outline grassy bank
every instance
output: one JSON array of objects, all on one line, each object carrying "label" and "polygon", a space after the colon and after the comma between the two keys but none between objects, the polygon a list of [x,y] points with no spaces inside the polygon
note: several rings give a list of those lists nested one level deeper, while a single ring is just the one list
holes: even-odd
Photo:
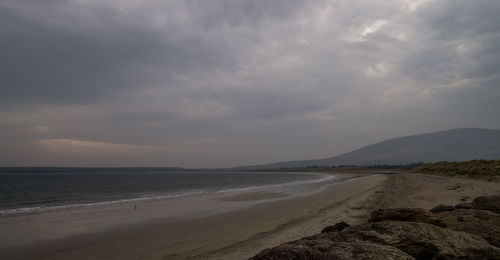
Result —
[{"label": "grassy bank", "polygon": [[428,164],[412,169],[411,172],[415,172],[433,174],[437,174],[453,176],[461,175],[473,178],[479,178],[489,180],[500,180],[500,160],[471,160],[473,161],[459,162],[440,162]]},{"label": "grassy bank", "polygon": [[369,174],[378,173],[386,173],[405,172],[414,168],[418,165],[422,165],[421,163],[419,164],[397,165],[386,165],[364,166],[349,166],[327,167],[308,167],[286,168],[274,168],[268,169],[250,170],[256,172],[316,172],[339,173],[365,173]]}]

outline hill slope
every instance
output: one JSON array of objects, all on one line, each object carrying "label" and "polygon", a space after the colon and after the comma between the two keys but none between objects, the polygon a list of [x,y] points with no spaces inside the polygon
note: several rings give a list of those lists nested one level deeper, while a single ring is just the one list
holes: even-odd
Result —
[{"label": "hill slope", "polygon": [[261,165],[240,167],[239,169],[263,169],[304,167],[313,166],[329,166],[352,165],[358,166],[379,165],[396,165],[420,162],[428,163],[442,161],[465,161],[477,159],[487,159],[491,160],[500,158],[500,130],[494,130],[475,128],[463,128],[458,129],[394,138],[378,143],[366,146],[361,148],[338,156],[316,160],[292,161]]}]

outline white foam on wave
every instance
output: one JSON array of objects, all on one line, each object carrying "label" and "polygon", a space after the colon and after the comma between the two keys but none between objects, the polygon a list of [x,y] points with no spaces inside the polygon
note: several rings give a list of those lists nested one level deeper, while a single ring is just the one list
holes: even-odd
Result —
[{"label": "white foam on wave", "polygon": [[318,175],[322,175],[323,177],[318,179],[299,181],[294,181],[285,183],[268,185],[252,186],[243,188],[229,189],[215,191],[215,193],[241,192],[246,191],[260,189],[279,188],[302,185],[318,183],[325,182],[339,178],[339,176],[332,175],[319,173],[303,173],[305,174]]},{"label": "white foam on wave", "polygon": [[28,213],[38,211],[48,211],[62,209],[81,207],[85,207],[123,203],[139,201],[154,200],[161,199],[176,198],[188,196],[199,195],[204,194],[207,192],[199,191],[200,192],[178,193],[180,194],[162,195],[148,196],[135,198],[114,200],[110,201],[106,201],[87,203],[81,203],[65,205],[49,206],[43,206],[27,207],[11,209],[4,210],[0,210],[0,215],[7,215],[19,213]]}]

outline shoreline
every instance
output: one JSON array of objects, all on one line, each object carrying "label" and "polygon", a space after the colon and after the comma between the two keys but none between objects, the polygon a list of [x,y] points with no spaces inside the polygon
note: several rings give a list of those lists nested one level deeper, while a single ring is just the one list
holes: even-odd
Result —
[{"label": "shoreline", "polygon": [[[330,181],[335,183],[345,181],[346,177],[338,177],[332,174],[318,173],[321,177],[317,179],[251,187],[224,190],[202,193],[195,193],[179,196],[158,197],[135,200],[124,200],[113,202],[108,202],[41,208],[43,209],[27,212],[18,212],[0,216],[0,250],[11,247],[20,246],[57,239],[62,239],[83,234],[104,232],[110,229],[115,229],[143,223],[160,222],[165,219],[171,222],[212,216],[245,208],[264,203],[304,196],[303,191],[296,191],[297,188],[309,186],[326,186]],[[305,193],[316,193],[309,187]]]},{"label": "shoreline", "polygon": [[[58,252],[67,247],[76,248],[75,252],[78,252],[82,245],[92,241],[90,247],[100,246],[93,242],[105,237],[105,241],[122,241],[111,248],[119,248],[128,243],[133,249],[135,240],[123,241],[122,237],[139,236],[150,244],[155,244],[159,241],[164,241],[173,245],[171,249],[161,250],[161,254],[173,252],[186,247],[186,252],[192,252],[192,248],[203,247],[204,241],[198,241],[199,245],[191,242],[198,237],[189,237],[196,234],[197,230],[203,230],[207,226],[218,227],[213,232],[223,235],[218,229],[223,229],[227,222],[232,222],[233,227],[244,225],[248,214],[261,215],[270,211],[278,213],[274,208],[281,205],[289,204],[287,211],[293,213],[295,207],[289,202],[317,195],[321,192],[312,195],[271,198],[249,198],[256,195],[246,192],[224,193],[213,194],[213,196],[185,197],[168,200],[149,201],[137,204],[137,210],[132,209],[134,204],[130,203],[66,209],[54,212],[46,212],[42,214],[13,216],[0,218],[0,256],[5,255],[11,258],[31,252],[39,256],[41,251],[50,258],[54,257],[54,251]],[[240,234],[222,243],[216,242],[211,246],[195,252],[205,253],[238,241],[247,234]],[[235,201],[224,201],[223,198],[230,198],[235,195],[240,197]],[[258,217],[253,223],[265,222],[274,223]],[[95,248],[91,250],[98,255],[104,252]],[[258,208],[263,205],[268,209],[262,210]],[[352,180],[339,183],[339,184],[350,183]],[[157,230],[165,230],[168,234],[163,233]],[[21,257],[17,259],[25,259],[31,257]],[[245,231],[251,235],[252,230]],[[118,236],[119,232],[127,234]],[[70,258],[78,257],[76,253]],[[149,253],[144,251],[140,255]],[[280,224],[283,220],[279,218]],[[215,204],[218,208],[214,209]]]},{"label": "shoreline", "polygon": [[[13,259],[88,259],[92,258],[123,259],[245,259],[254,255],[263,249],[279,245],[281,243],[317,233],[323,228],[343,220],[351,224],[358,224],[365,221],[372,210],[385,207],[416,207],[429,208],[441,203],[456,204],[466,197],[500,193],[500,187],[494,183],[467,179],[417,174],[381,174],[361,177],[330,185],[320,192],[305,196],[273,200],[272,198],[261,204],[251,200],[237,201],[237,203],[248,203],[246,207],[227,210],[212,216],[188,216],[184,218],[174,218],[152,219],[136,224],[130,224],[101,231],[45,241],[9,248],[0,249],[0,258]],[[5,223],[1,223],[0,228],[5,227]]]},{"label": "shoreline", "polygon": [[[157,195],[151,195],[147,196],[112,200],[97,201],[93,202],[73,203],[62,205],[40,206],[33,205],[35,206],[6,209],[0,209],[0,218],[7,217],[37,214],[41,214],[68,209],[105,206],[110,205],[132,203],[141,203],[155,201],[197,196],[212,196],[216,194],[241,193],[254,190],[262,190],[281,187],[325,182],[330,180],[332,176],[342,177],[342,173],[337,174],[333,173],[319,172],[288,172],[291,173],[309,175],[316,175],[323,176],[317,179],[298,181],[293,181],[289,182],[256,186],[233,188],[229,188],[218,190],[204,190],[185,192]],[[265,172],[270,174],[281,173],[279,172]]]}]

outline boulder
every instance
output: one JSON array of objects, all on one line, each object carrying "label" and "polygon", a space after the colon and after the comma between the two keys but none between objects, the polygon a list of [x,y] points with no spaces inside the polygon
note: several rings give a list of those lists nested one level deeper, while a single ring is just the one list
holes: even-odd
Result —
[{"label": "boulder", "polygon": [[322,233],[283,244],[274,248],[264,250],[251,259],[376,259],[500,259],[500,196],[477,197],[472,203],[463,203],[455,206],[443,205],[438,205],[430,211],[418,208],[398,208],[380,209],[372,212],[368,223],[354,226],[341,222],[323,229]]},{"label": "boulder", "polygon": [[339,222],[334,225],[328,226],[323,229],[322,229],[321,233],[336,232],[343,231],[341,230],[345,229],[345,228],[350,226],[349,224],[343,221]]},{"label": "boulder", "polygon": [[488,210],[496,213],[500,213],[500,195],[495,195],[497,196],[484,196],[475,198],[472,203],[473,209],[482,210]]},{"label": "boulder", "polygon": [[455,209],[472,209],[473,205],[472,207],[472,203],[463,203],[455,205]]},{"label": "boulder", "polygon": [[380,209],[372,212],[370,219],[373,222],[378,222],[386,220],[405,221],[426,223],[433,224],[439,226],[445,227],[445,224],[441,220],[434,218],[430,212],[426,210],[419,208],[389,208],[385,209]]},{"label": "boulder", "polygon": [[340,232],[324,233],[283,244],[274,248],[264,250],[251,259],[255,260],[266,259],[500,259],[500,249],[489,244],[481,237],[471,234],[440,227],[431,224],[423,223],[396,221],[383,221],[379,222],[363,224],[346,228]]},{"label": "boulder", "polygon": [[451,230],[462,231],[480,236],[487,240],[492,246],[500,247],[500,214],[497,214],[490,211],[482,210],[469,210],[459,209],[459,210],[443,212],[436,214],[436,217],[442,220]]},{"label": "boulder", "polygon": [[270,249],[266,249],[250,259],[255,260],[310,260],[330,260],[328,259],[337,260],[372,259],[376,260],[397,259],[416,259],[396,248],[391,246],[377,244],[366,242],[356,242],[352,243],[344,242],[334,242],[334,241],[319,239],[321,240],[298,240],[293,242],[285,243],[277,247]]},{"label": "boulder", "polygon": [[455,207],[450,205],[441,204],[435,207],[430,210],[433,213],[437,213],[447,211],[451,211],[455,209]]},{"label": "boulder", "polygon": [[395,221],[381,221],[383,222],[370,223],[347,228],[340,233],[346,241],[355,243],[361,241],[393,246],[417,259],[500,259],[500,249],[490,245],[481,237],[471,234],[440,227],[431,224],[423,223]]},{"label": "boulder", "polygon": [[494,226],[500,227],[500,214],[485,210],[478,210],[456,209],[458,210],[451,211],[441,212],[434,215],[434,217],[439,219],[445,223],[445,224],[450,225],[457,223],[471,223],[486,224]]}]

